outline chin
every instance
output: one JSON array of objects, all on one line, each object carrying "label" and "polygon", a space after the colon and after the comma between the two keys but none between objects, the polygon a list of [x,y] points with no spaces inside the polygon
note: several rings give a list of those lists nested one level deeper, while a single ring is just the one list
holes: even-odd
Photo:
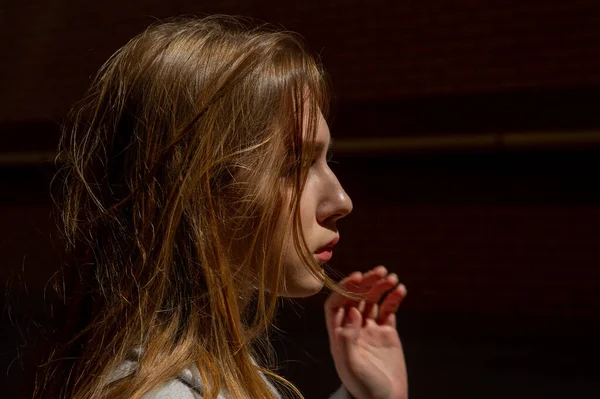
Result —
[{"label": "chin", "polygon": [[286,290],[282,294],[282,296],[287,297],[299,298],[312,296],[320,292],[323,287],[323,283],[312,276],[308,276],[304,281],[299,281],[289,282]]}]

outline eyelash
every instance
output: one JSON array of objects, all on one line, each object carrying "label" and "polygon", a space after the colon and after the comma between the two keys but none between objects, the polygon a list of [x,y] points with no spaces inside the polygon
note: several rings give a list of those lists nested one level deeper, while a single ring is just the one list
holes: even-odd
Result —
[{"label": "eyelash", "polygon": [[[333,157],[333,153],[330,151],[328,151],[326,155],[326,160],[327,164],[330,164],[332,161]],[[319,158],[317,157],[312,160],[311,165],[312,167],[317,162]]]},{"label": "eyelash", "polygon": [[[290,176],[294,174],[301,166],[299,162],[290,162],[283,168],[282,172],[284,176]],[[334,163],[338,163],[333,161],[332,162],[333,154],[331,151],[328,151],[326,155],[326,161],[328,165]],[[305,167],[313,168],[318,161],[320,157],[316,157],[311,161],[309,165],[305,163]]]}]

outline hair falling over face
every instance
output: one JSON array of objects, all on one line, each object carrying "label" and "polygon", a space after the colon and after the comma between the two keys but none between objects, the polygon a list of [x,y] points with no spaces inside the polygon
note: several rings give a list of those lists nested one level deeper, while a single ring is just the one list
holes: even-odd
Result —
[{"label": "hair falling over face", "polygon": [[[283,229],[293,230],[296,249],[310,270],[330,288],[337,290],[333,282],[321,274],[302,238],[298,205],[306,176],[305,161],[310,160],[320,112],[327,113],[328,87],[323,70],[296,35],[239,18],[219,16],[200,19],[177,19],[152,26],[119,49],[100,69],[84,99],[74,107],[63,131],[58,160],[60,168],[55,181],[61,188],[56,200],[60,211],[67,261],[55,282],[64,301],[63,316],[65,321],[36,377],[35,398],[139,398],[176,376],[177,371],[196,364],[205,386],[204,398],[215,398],[224,389],[234,398],[270,398],[274,396],[258,371],[262,371],[296,395],[302,396],[290,383],[253,361],[267,341],[266,334],[276,308],[277,297],[285,283],[282,271]],[[134,372],[123,378],[111,380],[112,371],[133,355],[138,365]]]}]

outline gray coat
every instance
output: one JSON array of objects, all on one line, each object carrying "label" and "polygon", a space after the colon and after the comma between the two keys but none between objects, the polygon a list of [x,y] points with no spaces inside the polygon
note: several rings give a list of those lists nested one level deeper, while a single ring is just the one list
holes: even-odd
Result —
[{"label": "gray coat", "polygon": [[[149,393],[144,396],[143,399],[201,399],[203,390],[199,370],[194,366],[182,370],[175,378]],[[111,380],[116,380],[124,377],[134,371],[138,363],[131,360],[125,360],[112,376]],[[330,396],[330,399],[351,399],[351,397],[342,384],[339,389]],[[281,398],[273,385],[263,376],[268,386],[275,394],[277,398]],[[221,392],[218,399],[228,399],[231,397],[225,392]]]}]

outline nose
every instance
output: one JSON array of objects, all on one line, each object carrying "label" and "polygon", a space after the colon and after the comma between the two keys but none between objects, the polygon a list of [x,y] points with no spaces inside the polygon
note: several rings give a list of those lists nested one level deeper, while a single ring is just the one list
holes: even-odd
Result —
[{"label": "nose", "polygon": [[318,223],[334,231],[336,222],[350,213],[354,207],[351,199],[344,189],[334,173],[330,170],[330,178],[326,187],[322,193],[324,194],[317,213]]}]

